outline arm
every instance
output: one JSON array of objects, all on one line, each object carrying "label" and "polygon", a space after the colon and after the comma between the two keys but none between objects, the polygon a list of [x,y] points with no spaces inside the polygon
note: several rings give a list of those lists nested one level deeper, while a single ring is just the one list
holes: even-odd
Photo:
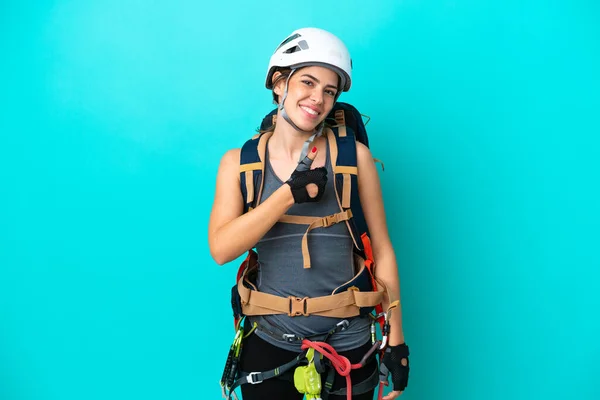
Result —
[{"label": "arm", "polygon": [[[376,262],[375,274],[377,279],[384,283],[387,288],[387,295],[383,303],[383,308],[385,312],[390,303],[400,299],[400,290],[399,277],[395,254],[389,237],[379,178],[370,150],[361,143],[357,142],[358,182],[360,200],[368,227],[370,232],[373,251]],[[393,346],[404,343],[404,336],[402,326],[401,304],[391,312],[389,344]]]},{"label": "arm", "polygon": [[221,265],[233,260],[255,245],[260,239],[295,202],[289,185],[283,185],[257,207],[248,213],[243,214],[243,200],[240,188],[239,165],[240,149],[234,149],[229,151],[222,157],[217,176],[215,197],[210,217],[208,234],[210,251],[214,260]]}]

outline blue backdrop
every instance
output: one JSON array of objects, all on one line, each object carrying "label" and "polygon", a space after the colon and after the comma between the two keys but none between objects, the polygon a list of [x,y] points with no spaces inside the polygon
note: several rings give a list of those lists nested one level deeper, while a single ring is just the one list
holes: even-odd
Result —
[{"label": "blue backdrop", "polygon": [[368,126],[373,153],[386,164],[381,176],[391,235],[399,261],[406,338],[411,348],[411,381],[404,400],[600,399],[598,385],[600,280],[598,184],[599,178],[600,6],[594,1],[457,0],[252,2],[142,1],[1,1],[0,6],[0,394],[1,400],[218,399],[222,366],[233,334],[229,298],[238,262],[219,268],[210,257],[207,244],[207,226],[219,158],[227,149],[241,146],[272,106],[263,82],[269,56],[277,44],[296,27],[315,26],[330,30],[345,40],[355,60],[353,90],[341,97],[372,118]]}]

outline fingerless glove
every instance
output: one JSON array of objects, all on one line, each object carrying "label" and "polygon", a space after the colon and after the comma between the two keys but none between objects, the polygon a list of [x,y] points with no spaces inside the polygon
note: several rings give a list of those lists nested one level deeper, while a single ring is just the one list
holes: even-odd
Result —
[{"label": "fingerless glove", "polygon": [[[325,167],[316,168],[316,169],[301,171],[296,169],[285,183],[290,186],[295,203],[313,202],[317,202],[322,198],[327,180],[327,171]],[[312,183],[318,186],[318,194],[313,198],[310,197],[305,186]]]},{"label": "fingerless glove", "polygon": [[405,344],[394,346],[388,346],[385,351],[382,363],[387,367],[392,377],[393,389],[395,391],[402,391],[407,387],[409,374],[409,364],[408,360],[409,352],[409,347]]}]

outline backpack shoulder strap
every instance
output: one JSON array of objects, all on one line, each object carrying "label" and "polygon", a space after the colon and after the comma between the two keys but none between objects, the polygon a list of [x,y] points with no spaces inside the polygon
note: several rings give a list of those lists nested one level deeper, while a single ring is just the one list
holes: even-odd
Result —
[{"label": "backpack shoulder strap", "polygon": [[362,253],[364,248],[361,238],[364,233],[368,234],[368,229],[360,201],[358,189],[358,173],[355,136],[351,128],[337,124],[330,129],[326,130],[327,138],[329,143],[330,157],[334,174],[334,186],[339,206],[341,211],[351,210],[352,216],[347,223],[356,249]]},{"label": "backpack shoulder strap", "polygon": [[271,131],[267,133],[256,135],[245,143],[242,148],[240,154],[240,187],[244,200],[244,214],[257,206],[260,201],[260,196],[262,192],[262,187],[264,172],[264,162],[266,150],[266,145],[267,141],[272,134]]}]

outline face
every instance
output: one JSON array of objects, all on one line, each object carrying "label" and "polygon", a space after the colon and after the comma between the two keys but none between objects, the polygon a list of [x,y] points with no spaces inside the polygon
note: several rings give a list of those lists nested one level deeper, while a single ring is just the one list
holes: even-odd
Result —
[{"label": "face", "polygon": [[[311,66],[302,68],[294,72],[289,82],[288,93],[285,103],[285,108],[287,113],[295,124],[301,129],[307,131],[312,131],[318,124],[322,122],[331,110],[334,104],[338,91],[338,75],[333,71],[327,68],[318,66]],[[282,79],[273,90],[281,97],[285,89],[285,79]],[[277,78],[276,74],[273,78]]]}]

